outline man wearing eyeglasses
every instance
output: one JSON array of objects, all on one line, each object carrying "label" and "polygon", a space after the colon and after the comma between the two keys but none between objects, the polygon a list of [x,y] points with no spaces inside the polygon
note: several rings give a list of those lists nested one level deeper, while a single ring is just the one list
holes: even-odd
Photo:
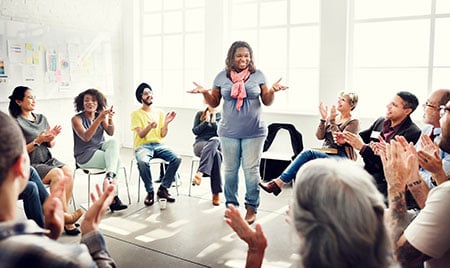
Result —
[{"label": "man wearing eyeglasses", "polygon": [[141,103],[142,107],[131,113],[131,129],[134,133],[134,147],[139,173],[144,183],[147,193],[144,203],[147,207],[154,204],[154,192],[152,178],[150,168],[150,160],[153,158],[160,158],[168,162],[167,169],[157,192],[158,198],[163,198],[170,202],[175,202],[175,198],[170,194],[168,190],[175,179],[176,173],[181,163],[181,158],[176,153],[163,143],[164,137],[167,136],[169,123],[173,121],[176,115],[174,111],[169,112],[166,114],[161,110],[152,106],[153,102],[153,89],[146,83],[141,83],[137,88],[135,94],[137,101]]},{"label": "man wearing eyeglasses", "polygon": [[[384,174],[382,162],[377,152],[377,146],[383,146],[384,142],[388,142],[398,135],[404,136],[408,142],[416,143],[421,135],[421,130],[412,120],[410,116],[418,106],[418,98],[413,94],[406,91],[399,91],[388,104],[385,117],[378,118],[368,129],[361,131],[358,135],[346,132],[344,136],[347,142],[357,150],[358,150],[364,161],[364,168],[375,178],[379,191],[387,197],[387,185]],[[417,207],[417,204],[411,204],[411,207]],[[412,196],[410,201],[414,203]]]},{"label": "man wearing eyeglasses", "polygon": [[[432,92],[429,96],[427,100],[423,105],[424,113],[423,118],[423,122],[426,124],[422,130],[422,135],[426,135],[430,138],[432,142],[439,143],[440,139],[441,128],[439,122],[441,117],[440,112],[440,106],[446,107],[445,105],[450,99],[450,89],[439,89]],[[430,172],[422,167],[420,167],[419,171],[420,175],[430,189],[436,186],[436,181],[432,177]],[[440,150],[439,154],[442,159],[442,166],[447,173],[450,169],[450,154]],[[421,140],[425,139],[422,137],[420,142],[415,146],[419,150],[424,141]]]}]

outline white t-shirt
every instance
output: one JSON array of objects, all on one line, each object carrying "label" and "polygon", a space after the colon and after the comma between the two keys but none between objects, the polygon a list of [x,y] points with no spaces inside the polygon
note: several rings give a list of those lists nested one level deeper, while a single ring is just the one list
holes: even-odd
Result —
[{"label": "white t-shirt", "polygon": [[405,230],[404,234],[409,243],[418,250],[433,258],[425,263],[425,267],[450,267],[450,189],[450,181],[448,181],[432,189],[429,193],[425,206],[418,215]]}]

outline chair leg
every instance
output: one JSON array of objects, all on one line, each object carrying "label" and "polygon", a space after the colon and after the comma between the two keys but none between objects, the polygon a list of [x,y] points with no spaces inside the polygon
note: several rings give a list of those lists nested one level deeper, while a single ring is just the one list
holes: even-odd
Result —
[{"label": "chair leg", "polygon": [[188,196],[191,196],[192,181],[193,177],[194,165],[194,160],[192,160],[191,163],[190,177],[189,186],[189,192]]},{"label": "chair leg", "polygon": [[141,179],[139,175],[138,177],[138,197],[137,201],[139,204],[140,200],[140,185]]},{"label": "chair leg", "polygon": [[88,204],[87,209],[89,209],[90,205],[90,191],[91,193],[90,186],[90,182],[91,174],[88,174],[88,190],[87,194],[88,200],[87,199]]},{"label": "chair leg", "polygon": [[176,171],[175,178],[175,184],[176,188],[177,196],[179,196],[178,181],[179,177],[179,173],[177,172]]},{"label": "chair leg", "polygon": [[[128,179],[126,169],[124,166],[120,168],[123,169],[125,180],[127,191],[129,203],[130,206],[131,202],[131,198],[129,188]],[[131,171],[130,172],[131,174]]]}]

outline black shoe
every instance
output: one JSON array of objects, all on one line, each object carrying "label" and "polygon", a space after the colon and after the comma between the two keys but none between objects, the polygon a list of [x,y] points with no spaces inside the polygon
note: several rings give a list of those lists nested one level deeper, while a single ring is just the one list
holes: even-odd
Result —
[{"label": "black shoe", "polygon": [[81,233],[79,229],[75,227],[74,229],[66,229],[68,228],[64,226],[64,230],[66,234],[67,235],[72,236],[76,236]]},{"label": "black shoe", "polygon": [[161,183],[162,181],[162,177],[158,178],[158,179],[153,182],[155,183]]},{"label": "black shoe", "polygon": [[151,192],[147,192],[147,195],[144,201],[144,204],[147,206],[152,206],[154,203],[154,193],[153,191]]},{"label": "black shoe", "polygon": [[171,203],[175,202],[175,198],[173,198],[170,194],[167,189],[161,186],[160,186],[157,192],[157,196],[160,198],[164,198],[167,199],[167,202],[171,202]]},{"label": "black shoe", "polygon": [[127,209],[128,207],[127,205],[123,204],[121,200],[120,200],[118,196],[115,196],[114,199],[113,203],[111,203],[110,207],[109,205],[111,212]]}]

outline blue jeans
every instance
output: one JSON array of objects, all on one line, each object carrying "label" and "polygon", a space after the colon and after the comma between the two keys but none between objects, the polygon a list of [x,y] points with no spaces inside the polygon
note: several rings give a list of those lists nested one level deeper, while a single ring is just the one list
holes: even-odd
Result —
[{"label": "blue jeans", "polygon": [[320,158],[339,157],[337,158],[347,157],[345,153],[346,152],[339,152],[338,154],[334,155],[315,150],[306,150],[298,154],[296,158],[289,165],[283,172],[280,176],[280,179],[285,183],[289,183],[295,178],[297,173],[302,166],[309,161]]},{"label": "blue jeans", "polygon": [[175,175],[181,163],[181,158],[165,145],[158,143],[148,143],[140,146],[135,150],[135,154],[137,162],[139,173],[144,183],[147,192],[154,192],[151,173],[150,166],[150,160],[153,158],[160,158],[168,162],[169,162],[164,176],[160,185],[168,190],[175,178]]},{"label": "blue jeans", "polygon": [[245,205],[250,207],[256,213],[260,201],[259,196],[259,188],[258,183],[260,180],[259,168],[261,159],[262,150],[265,138],[264,136],[252,138],[240,139],[220,137],[224,163],[224,193],[226,200],[225,205],[232,204],[237,207],[239,206],[238,197],[239,169],[242,162],[242,168],[244,173],[246,188],[245,201]]},{"label": "blue jeans", "polygon": [[28,219],[34,220],[40,227],[44,228],[44,218],[42,206],[48,196],[48,193],[39,176],[37,172],[34,168],[30,166],[30,175],[29,180],[25,188],[19,196],[19,199],[22,199],[25,213]]}]

